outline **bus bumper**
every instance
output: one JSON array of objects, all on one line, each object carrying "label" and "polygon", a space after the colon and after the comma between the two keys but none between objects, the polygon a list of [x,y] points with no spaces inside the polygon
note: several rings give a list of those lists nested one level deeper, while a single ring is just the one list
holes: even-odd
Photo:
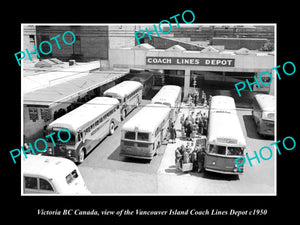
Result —
[{"label": "bus bumper", "polygon": [[74,162],[78,162],[78,157],[76,157],[75,150],[69,149],[67,149],[63,150],[57,147],[46,149],[48,150],[42,154],[48,156],[61,157],[66,158],[72,160]]},{"label": "bus bumper", "polygon": [[128,150],[121,149],[120,154],[120,156],[123,156],[132,158],[147,159],[153,159],[155,152],[147,152],[149,153],[141,152],[138,153],[136,152],[133,153],[132,151]]},{"label": "bus bumper", "polygon": [[226,171],[214,169],[209,168],[205,168],[206,171],[218,173],[224,174],[239,175],[243,175],[243,170],[242,172],[236,171]]},{"label": "bus bumper", "polygon": [[274,136],[274,122],[271,122],[262,120],[262,121],[258,130],[258,134],[266,136]]}]

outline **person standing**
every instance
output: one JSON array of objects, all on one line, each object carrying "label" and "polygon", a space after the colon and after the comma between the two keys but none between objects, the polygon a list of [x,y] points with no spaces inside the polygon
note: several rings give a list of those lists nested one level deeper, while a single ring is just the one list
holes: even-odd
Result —
[{"label": "person standing", "polygon": [[204,167],[205,154],[205,150],[204,147],[201,147],[197,154],[198,170],[199,174],[200,173],[203,171]]},{"label": "person standing", "polygon": [[201,114],[200,115],[198,125],[198,131],[201,136],[203,133],[203,118]]},{"label": "person standing", "polygon": [[190,156],[188,151],[186,149],[183,154],[183,164],[191,162],[190,161]]},{"label": "person standing", "polygon": [[193,165],[193,167],[192,171],[197,171],[197,153],[198,149],[196,148],[198,148],[197,146],[193,152],[192,150],[191,157],[191,161]]},{"label": "person standing", "polygon": [[180,147],[178,147],[177,149],[176,147],[175,154],[175,164],[177,165],[179,163],[182,156],[180,151]]},{"label": "person standing", "polygon": [[203,120],[202,118],[203,124],[203,134],[206,135],[207,135],[207,129],[208,123],[208,119],[205,113],[204,112]]},{"label": "person standing", "polygon": [[180,122],[181,126],[182,137],[185,136],[185,115],[184,112],[180,118]]},{"label": "person standing", "polygon": [[176,143],[176,139],[175,141],[177,135],[176,134],[176,129],[174,127],[174,123],[172,123],[170,129],[170,135],[171,143]]},{"label": "person standing", "polygon": [[187,140],[191,140],[190,141],[192,140],[191,135],[193,130],[192,129],[192,124],[190,120],[187,124],[186,129],[186,134]]}]

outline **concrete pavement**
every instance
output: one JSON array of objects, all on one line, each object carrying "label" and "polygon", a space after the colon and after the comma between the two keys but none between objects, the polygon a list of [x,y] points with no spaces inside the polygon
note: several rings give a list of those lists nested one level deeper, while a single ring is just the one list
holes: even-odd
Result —
[{"label": "concrete pavement", "polygon": [[[114,136],[108,136],[87,158],[79,167],[85,181],[89,189],[93,194],[106,195],[274,195],[276,187],[275,184],[275,174],[274,167],[276,166],[274,158],[267,161],[263,161],[259,164],[253,161],[253,168],[245,163],[245,173],[239,176],[235,175],[218,174],[206,171],[202,173],[192,172],[184,173],[176,170],[175,163],[175,149],[182,144],[186,145],[186,140],[181,137],[180,126],[180,118],[182,114],[188,115],[188,108],[183,106],[175,123],[175,128],[177,131],[177,138],[174,144],[163,145],[159,151],[158,155],[148,162],[133,159],[129,159],[119,156],[120,126],[115,132]],[[246,151],[252,156],[254,150],[259,150],[262,146],[266,146],[274,141],[271,139],[264,139],[256,134],[256,128],[251,115],[251,110],[244,109],[238,111],[238,116],[246,139],[247,147]],[[203,108],[198,108],[194,111],[200,110],[208,112]],[[135,110],[129,117],[133,116],[138,110]]]}]

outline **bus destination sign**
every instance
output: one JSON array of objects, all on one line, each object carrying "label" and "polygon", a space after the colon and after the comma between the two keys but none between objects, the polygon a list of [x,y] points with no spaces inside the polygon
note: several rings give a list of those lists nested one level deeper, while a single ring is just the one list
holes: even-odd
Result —
[{"label": "bus destination sign", "polygon": [[196,58],[176,57],[146,57],[146,64],[149,65],[180,65],[201,66],[211,66],[230,67],[234,67],[235,61],[235,59],[231,58]]}]

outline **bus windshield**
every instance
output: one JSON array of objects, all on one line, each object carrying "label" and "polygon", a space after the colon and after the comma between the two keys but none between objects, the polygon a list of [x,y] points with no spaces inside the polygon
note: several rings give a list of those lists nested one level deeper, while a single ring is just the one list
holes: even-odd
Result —
[{"label": "bus windshield", "polygon": [[209,153],[211,153],[223,155],[243,155],[243,148],[241,147],[229,147],[217,145],[210,145],[209,148]]},{"label": "bus windshield", "polygon": [[209,148],[209,153],[213,153],[218,154],[225,155],[226,151],[226,146],[214,145],[210,145]]},{"label": "bus windshield", "polygon": [[127,139],[135,140],[135,132],[127,131],[126,133],[125,131],[125,135],[124,138]]},{"label": "bus windshield", "polygon": [[227,147],[227,154],[225,155],[243,155],[243,148],[241,147]]},{"label": "bus windshield", "polygon": [[66,176],[66,180],[67,184],[71,184],[77,177],[78,179],[78,174],[76,170],[73,170],[71,173]]},{"label": "bus windshield", "polygon": [[[56,144],[57,142],[62,143],[57,136],[57,132],[55,132],[55,134],[45,138],[48,143],[52,143],[51,137],[52,137]],[[60,131],[60,135],[59,133],[61,139],[64,140],[68,140],[69,136],[69,134],[65,131],[61,130],[63,131]],[[69,145],[74,145],[75,143],[75,137],[73,133],[74,132],[69,132],[71,133],[71,137],[69,141],[67,142],[65,143]],[[48,135],[52,133],[53,132],[49,132],[49,134]]]},{"label": "bus windshield", "polygon": [[138,132],[137,139],[143,141],[148,141],[149,139],[149,133]]}]

